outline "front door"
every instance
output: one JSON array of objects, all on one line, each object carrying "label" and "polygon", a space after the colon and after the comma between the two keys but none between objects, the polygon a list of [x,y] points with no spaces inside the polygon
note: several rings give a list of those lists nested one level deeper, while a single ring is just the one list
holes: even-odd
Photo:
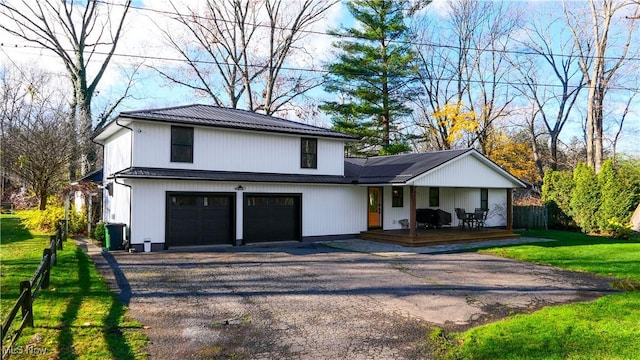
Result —
[{"label": "front door", "polygon": [[382,228],[382,201],[383,189],[380,187],[369,187],[368,190],[368,229],[377,229]]}]

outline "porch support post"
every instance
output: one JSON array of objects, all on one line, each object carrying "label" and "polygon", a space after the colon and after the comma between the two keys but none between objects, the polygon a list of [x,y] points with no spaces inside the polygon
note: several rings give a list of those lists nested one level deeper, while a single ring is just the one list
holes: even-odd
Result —
[{"label": "porch support post", "polygon": [[410,211],[409,218],[409,236],[413,238],[414,237],[416,237],[416,187],[412,185],[410,187],[409,185],[410,193],[410,206],[409,213]]},{"label": "porch support post", "polygon": [[512,232],[513,228],[513,189],[509,188],[507,190],[506,209],[507,207],[507,230]]}]

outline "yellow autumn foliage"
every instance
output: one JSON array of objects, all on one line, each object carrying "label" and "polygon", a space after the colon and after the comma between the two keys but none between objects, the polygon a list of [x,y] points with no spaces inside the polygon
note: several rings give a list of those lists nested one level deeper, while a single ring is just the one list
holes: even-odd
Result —
[{"label": "yellow autumn foliage", "polygon": [[432,116],[437,122],[438,130],[432,129],[433,132],[439,131],[442,139],[449,145],[452,145],[459,140],[466,134],[476,131],[479,127],[476,115],[473,111],[463,112],[463,102],[459,102],[454,104],[447,104],[433,113]]},{"label": "yellow autumn foliage", "polygon": [[487,157],[516,177],[523,180],[533,183],[539,182],[541,179],[534,160],[531,147],[527,142],[518,140],[501,131],[496,131],[489,136],[488,143],[489,143]]}]

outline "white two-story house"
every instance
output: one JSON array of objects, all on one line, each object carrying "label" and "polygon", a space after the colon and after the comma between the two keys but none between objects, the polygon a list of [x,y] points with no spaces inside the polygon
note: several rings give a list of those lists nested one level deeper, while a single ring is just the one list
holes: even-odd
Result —
[{"label": "white two-story house", "polygon": [[145,242],[154,251],[176,246],[225,244],[238,245],[258,242],[292,240],[303,241],[354,236],[369,229],[400,229],[402,219],[412,219],[416,207],[437,208],[450,212],[459,207],[480,207],[495,211],[487,220],[487,226],[507,226],[509,218],[499,211],[508,207],[511,189],[522,186],[521,182],[474,150],[470,149],[358,159],[344,158],[344,145],[353,137],[327,129],[246,111],[203,105],[189,105],[180,107],[124,112],[94,135],[94,141],[104,146],[104,221],[126,224],[126,237],[132,247],[142,252]]}]

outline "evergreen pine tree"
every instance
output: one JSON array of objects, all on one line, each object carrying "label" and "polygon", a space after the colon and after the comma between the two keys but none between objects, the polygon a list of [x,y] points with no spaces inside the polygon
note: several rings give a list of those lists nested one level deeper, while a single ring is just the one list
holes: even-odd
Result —
[{"label": "evergreen pine tree", "polygon": [[410,150],[398,129],[401,118],[410,114],[411,110],[405,103],[417,94],[411,84],[416,72],[412,63],[415,55],[408,41],[408,30],[404,23],[403,9],[408,2],[391,0],[356,0],[347,2],[348,10],[359,25],[340,31],[332,31],[328,33],[345,39],[333,43],[334,47],[340,50],[337,61],[328,66],[329,73],[325,87],[326,92],[339,93],[341,101],[328,101],[319,108],[331,115],[335,130],[351,134],[361,138],[360,142],[351,145],[350,155],[393,154]]}]

